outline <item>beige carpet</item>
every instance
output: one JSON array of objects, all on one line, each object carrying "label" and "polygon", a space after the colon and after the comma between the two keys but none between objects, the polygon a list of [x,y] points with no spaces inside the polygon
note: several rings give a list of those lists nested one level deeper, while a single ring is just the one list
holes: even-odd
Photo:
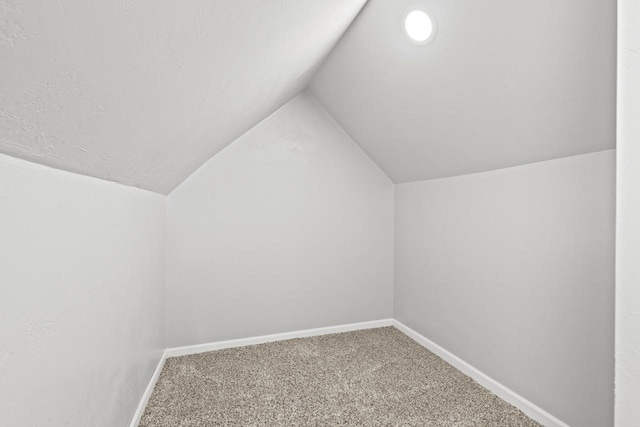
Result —
[{"label": "beige carpet", "polygon": [[168,359],[140,423],[140,427],[163,426],[216,426],[220,425],[249,426],[353,425],[364,426],[540,426],[514,407],[506,403],[393,327],[375,329],[270,343]]}]

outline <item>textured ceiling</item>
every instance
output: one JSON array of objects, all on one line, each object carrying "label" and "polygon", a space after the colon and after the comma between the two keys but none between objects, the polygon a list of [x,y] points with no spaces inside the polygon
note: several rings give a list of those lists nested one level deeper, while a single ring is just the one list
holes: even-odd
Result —
[{"label": "textured ceiling", "polygon": [[361,8],[366,0],[122,0],[89,2],[81,0],[0,0],[0,151],[21,158],[166,194],[212,156],[283,104],[307,85],[317,68]]},{"label": "textured ceiling", "polygon": [[[615,144],[616,0],[370,0],[311,83],[311,91],[350,135],[396,183],[471,173],[613,148]],[[402,16],[414,4],[424,5],[436,19],[438,30],[434,40],[426,46],[416,46],[408,42],[402,28]]]}]

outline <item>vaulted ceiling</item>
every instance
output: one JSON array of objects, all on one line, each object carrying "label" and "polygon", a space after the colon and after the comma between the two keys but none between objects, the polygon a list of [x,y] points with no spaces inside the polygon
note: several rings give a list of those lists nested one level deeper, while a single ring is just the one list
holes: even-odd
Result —
[{"label": "vaulted ceiling", "polygon": [[111,1],[55,0],[45,1],[1,0],[0,8],[0,152],[56,167],[166,194],[211,157],[306,87],[323,60],[362,7],[366,0],[115,0]]},{"label": "vaulted ceiling", "polygon": [[[311,90],[344,129],[396,183],[466,174],[613,148],[615,144],[616,0],[369,0],[359,16],[333,51],[311,84]],[[437,31],[431,44],[417,46],[409,42],[402,27],[402,19],[410,6],[423,5],[436,21]]]},{"label": "vaulted ceiling", "polygon": [[[167,194],[207,160],[308,86],[339,124],[396,183],[471,173],[612,148],[615,144],[615,94],[616,0],[368,0],[336,0],[121,0],[90,2],[79,0],[0,0],[0,152],[67,170]],[[431,43],[420,47],[408,42],[401,23],[410,6],[425,6],[437,23],[437,34]]]}]

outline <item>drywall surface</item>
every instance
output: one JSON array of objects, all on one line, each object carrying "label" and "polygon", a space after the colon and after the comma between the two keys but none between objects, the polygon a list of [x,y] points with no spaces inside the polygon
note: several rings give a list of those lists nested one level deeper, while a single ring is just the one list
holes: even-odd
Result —
[{"label": "drywall surface", "polygon": [[304,92],[210,160],[168,196],[168,232],[167,345],[171,347],[387,318],[392,316],[393,254],[393,184],[349,138],[309,93]]},{"label": "drywall surface", "polygon": [[[345,34],[312,81],[311,91],[345,130],[395,182],[406,182],[472,173],[615,148],[616,0],[456,0],[369,0],[356,20]],[[414,6],[426,7],[436,21],[437,34],[427,46],[416,46],[404,35],[403,16]]]},{"label": "drywall surface", "polygon": [[611,426],[613,419],[614,311],[615,150],[600,152],[473,175],[396,185],[394,317],[571,426],[592,427]]},{"label": "drywall surface", "polygon": [[156,194],[66,172],[0,155],[0,426],[87,426],[106,427],[127,426],[162,353],[163,293],[164,283],[165,197]]},{"label": "drywall surface", "polygon": [[618,117],[617,224],[616,242],[616,347],[615,426],[620,427],[640,427],[640,119],[640,25],[640,0],[622,0],[618,2],[619,12]]},{"label": "drywall surface", "polygon": [[82,0],[56,0],[46,1],[0,0],[0,152],[76,172],[165,193],[170,191],[212,156],[305,88],[318,67],[361,8],[366,0],[258,0],[190,0],[186,2],[171,0],[121,0],[90,2]]}]

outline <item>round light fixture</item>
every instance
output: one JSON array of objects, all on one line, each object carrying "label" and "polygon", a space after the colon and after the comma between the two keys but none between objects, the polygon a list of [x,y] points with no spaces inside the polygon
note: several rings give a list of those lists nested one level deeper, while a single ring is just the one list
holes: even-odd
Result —
[{"label": "round light fixture", "polygon": [[407,13],[404,20],[404,30],[409,39],[415,44],[420,45],[424,45],[430,42],[435,35],[435,22],[429,15],[427,12],[421,9],[414,8]]}]

